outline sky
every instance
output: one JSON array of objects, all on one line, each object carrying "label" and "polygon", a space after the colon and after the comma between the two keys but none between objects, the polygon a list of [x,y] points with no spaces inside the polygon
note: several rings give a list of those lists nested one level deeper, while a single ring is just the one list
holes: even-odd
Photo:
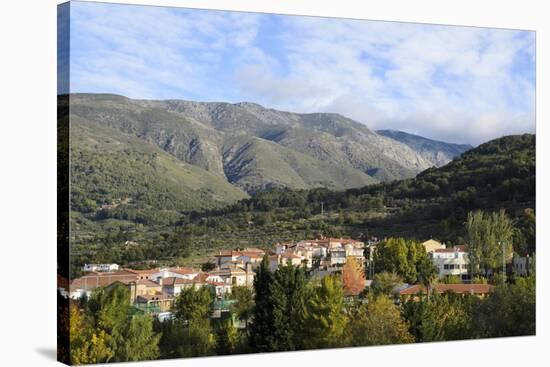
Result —
[{"label": "sky", "polygon": [[[70,60],[59,60],[59,66],[70,62],[70,92],[113,93],[140,99],[180,99],[201,101],[254,102],[270,108],[296,112],[337,112],[365,124],[371,129],[389,129],[400,130],[444,141],[476,145],[500,136],[535,131],[535,33],[530,31],[313,17],[82,2],[72,1],[70,11]],[[68,86],[61,82],[57,92],[67,92]],[[60,20],[68,14],[60,12]]]}]

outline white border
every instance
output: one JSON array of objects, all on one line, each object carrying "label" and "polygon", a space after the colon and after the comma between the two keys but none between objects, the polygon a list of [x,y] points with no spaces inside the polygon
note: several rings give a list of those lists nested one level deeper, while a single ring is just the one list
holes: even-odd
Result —
[{"label": "white border", "polygon": [[[0,147],[1,171],[0,244],[1,274],[4,292],[0,294],[0,336],[1,342],[0,365],[16,365],[47,366],[55,364],[55,321],[56,161],[56,8],[57,0],[14,0],[0,3],[1,51],[0,64],[1,122]],[[550,145],[543,129],[545,95],[549,81],[543,70],[550,46],[550,32],[543,1],[530,0],[514,1],[492,1],[390,0],[369,2],[352,0],[325,1],[303,0],[155,0],[118,1],[120,3],[132,3],[324,16],[524,29],[537,30],[537,188],[538,299],[537,316],[537,337],[532,337],[378,347],[178,360],[133,364],[153,366],[240,366],[244,365],[283,366],[305,365],[328,366],[345,364],[384,365],[462,366],[543,364],[547,354],[543,346],[550,345],[548,318],[543,309],[548,310],[548,294],[545,290],[549,273],[544,266],[548,260],[548,230],[544,224],[548,221],[548,196],[542,188],[548,187],[547,160]]]}]

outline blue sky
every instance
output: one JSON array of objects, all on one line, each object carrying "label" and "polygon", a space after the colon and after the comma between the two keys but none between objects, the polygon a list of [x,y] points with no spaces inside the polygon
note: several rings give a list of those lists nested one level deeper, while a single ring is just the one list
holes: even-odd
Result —
[{"label": "blue sky", "polygon": [[115,93],[133,98],[239,102],[251,101],[273,108],[298,112],[337,112],[363,123],[372,129],[392,128],[452,142],[477,144],[502,135],[535,131],[535,32],[496,29],[276,15],[98,3],[72,1],[71,6],[70,91]]}]

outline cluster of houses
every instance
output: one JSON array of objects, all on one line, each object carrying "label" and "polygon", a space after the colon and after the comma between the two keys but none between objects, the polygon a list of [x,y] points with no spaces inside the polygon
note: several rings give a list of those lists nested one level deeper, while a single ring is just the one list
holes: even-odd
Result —
[{"label": "cluster of houses", "polygon": [[[220,311],[228,306],[227,299],[233,286],[253,287],[256,269],[266,254],[264,250],[257,248],[246,248],[215,253],[213,261],[214,265],[212,270],[206,271],[180,267],[158,268],[143,270],[121,268],[116,264],[86,264],[82,269],[87,273],[59,287],[60,293],[72,299],[79,299],[85,295],[89,297],[95,288],[108,287],[118,283],[123,284],[129,288],[132,303],[138,309],[160,315],[169,314],[179,293],[184,289],[190,287],[209,287],[213,290]],[[313,275],[322,276],[341,271],[344,264],[352,257],[361,267],[365,262],[365,253],[371,261],[377,245],[376,239],[365,242],[351,239],[321,237],[313,240],[304,240],[293,243],[279,243],[267,255],[272,272],[284,264],[306,267]],[[446,247],[443,243],[430,239],[422,244],[438,269],[439,277],[457,276],[465,281],[469,279],[468,246]],[[440,293],[451,290],[459,294],[469,293],[483,296],[491,291],[492,286],[484,284],[437,284],[432,291]],[[519,275],[527,275],[533,262],[528,258],[515,257],[511,265]],[[405,298],[413,296],[424,290],[421,285],[402,285],[397,292]]]}]

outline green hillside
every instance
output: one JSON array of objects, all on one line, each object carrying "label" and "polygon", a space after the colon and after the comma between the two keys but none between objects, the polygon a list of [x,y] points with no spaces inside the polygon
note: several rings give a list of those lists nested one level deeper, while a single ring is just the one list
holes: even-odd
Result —
[{"label": "green hillside", "polygon": [[[76,239],[73,243],[74,267],[86,261],[126,263],[153,260],[166,264],[187,264],[205,261],[212,252],[221,249],[251,246],[269,248],[275,243],[309,238],[322,234],[326,236],[349,236],[355,238],[380,237],[404,237],[422,240],[433,237],[449,244],[459,242],[464,233],[464,222],[468,211],[479,209],[490,211],[504,208],[518,229],[514,241],[515,250],[521,254],[535,252],[535,135],[506,136],[484,144],[463,154],[444,167],[427,170],[415,178],[340,191],[323,188],[293,190],[286,188],[277,188],[256,192],[253,196],[225,206],[180,214],[167,225],[161,220],[136,228],[136,219],[112,216],[108,218],[92,218],[78,217],[72,227]],[[268,159],[272,144],[258,139],[254,151],[259,160]],[[249,147],[244,139],[234,142],[242,151],[239,156],[246,157]],[[140,245],[128,248],[123,245],[126,240],[134,241]],[[163,210],[154,210],[151,215],[164,216]],[[282,176],[301,179],[287,172]],[[243,167],[239,172],[248,172]]]},{"label": "green hillside", "polygon": [[224,155],[226,163],[226,174],[230,182],[235,182],[246,191],[251,192],[268,189],[289,187],[295,189],[305,189],[315,187],[323,187],[337,190],[343,187],[360,187],[378,182],[377,180],[362,172],[346,165],[338,166],[321,160],[315,159],[310,156],[274,143],[260,138],[243,136],[227,140],[224,149]]},{"label": "green hillside", "polygon": [[72,209],[83,212],[97,211],[101,205],[107,205],[111,208],[120,207],[132,207],[138,209],[151,208],[159,210],[185,210],[217,207],[247,197],[245,193],[227,182],[222,178],[193,165],[180,161],[157,147],[108,127],[101,126],[74,115],[71,119],[71,190]]}]

